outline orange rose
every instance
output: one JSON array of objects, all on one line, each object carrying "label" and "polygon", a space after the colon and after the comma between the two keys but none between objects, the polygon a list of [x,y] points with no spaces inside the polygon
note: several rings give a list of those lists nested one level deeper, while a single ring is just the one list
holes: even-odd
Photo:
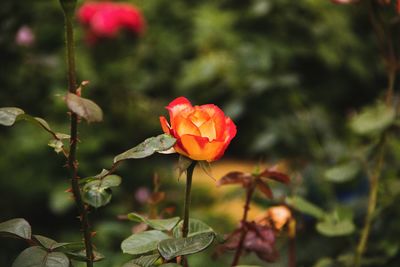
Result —
[{"label": "orange rose", "polygon": [[179,97],[170,103],[166,108],[169,112],[170,118],[170,125],[164,116],[160,117],[161,126],[164,132],[171,135],[178,140],[173,148],[180,154],[195,160],[205,160],[209,162],[217,160],[223,155],[231,140],[236,134],[236,126],[229,117],[226,117],[222,110],[213,104],[209,104],[198,106],[192,106],[190,102],[184,97]]}]

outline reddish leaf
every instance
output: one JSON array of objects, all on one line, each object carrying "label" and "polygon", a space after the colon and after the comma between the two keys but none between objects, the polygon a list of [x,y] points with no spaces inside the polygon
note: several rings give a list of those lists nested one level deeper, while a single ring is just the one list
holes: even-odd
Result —
[{"label": "reddish leaf", "polygon": [[251,181],[252,176],[251,175],[246,173],[240,172],[234,171],[236,172],[231,172],[222,177],[217,183],[217,187],[218,186],[233,184],[242,184],[243,187],[245,187],[249,185]]},{"label": "reddish leaf", "polygon": [[290,182],[290,177],[284,173],[269,169],[267,169],[263,171],[259,176],[260,177],[268,178],[285,184],[289,184]]},{"label": "reddish leaf", "polygon": [[275,247],[276,238],[275,233],[273,229],[267,226],[259,225],[253,222],[248,224],[248,231],[245,238],[244,247],[248,252],[252,252],[256,253],[259,258],[267,262],[273,262],[278,259],[279,255]]},{"label": "reddish leaf", "polygon": [[257,187],[264,195],[270,199],[274,198],[273,197],[273,195],[272,191],[267,183],[263,182],[261,179],[257,179]]}]

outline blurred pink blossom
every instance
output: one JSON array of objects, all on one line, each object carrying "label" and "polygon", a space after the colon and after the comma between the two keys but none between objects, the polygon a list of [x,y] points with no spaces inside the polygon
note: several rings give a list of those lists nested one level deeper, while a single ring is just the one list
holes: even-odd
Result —
[{"label": "blurred pink blossom", "polygon": [[332,0],[330,1],[336,4],[350,4],[358,2],[360,0]]},{"label": "blurred pink blossom", "polygon": [[16,34],[15,39],[16,44],[20,46],[28,47],[33,45],[35,41],[35,36],[31,28],[25,25],[20,27]]}]

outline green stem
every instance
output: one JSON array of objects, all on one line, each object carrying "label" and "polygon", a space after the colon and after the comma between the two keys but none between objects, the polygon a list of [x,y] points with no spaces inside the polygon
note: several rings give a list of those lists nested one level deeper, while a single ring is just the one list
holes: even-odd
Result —
[{"label": "green stem", "polygon": [[[182,234],[183,238],[188,236],[189,228],[189,217],[191,198],[191,191],[193,172],[195,167],[197,163],[197,161],[193,161],[190,165],[187,170],[187,174],[186,187],[185,193],[184,212],[184,217],[182,230]],[[186,257],[182,257],[182,261],[183,261],[185,267],[187,267],[188,263]]]},{"label": "green stem", "polygon": [[362,230],[360,238],[356,249],[354,261],[354,267],[360,267],[361,265],[362,257],[364,253],[366,248],[369,235],[374,214],[376,208],[379,180],[379,176],[380,176],[384,160],[385,133],[383,134],[379,144],[379,149],[377,161],[375,168],[370,176],[370,190],[369,194],[367,212],[363,229]]},{"label": "green stem", "polygon": [[[76,154],[78,139],[78,116],[74,113],[71,114],[70,129],[70,147],[67,161],[70,172],[71,186],[74,197],[78,210],[84,239],[87,261],[87,267],[92,267],[94,262],[92,239],[87,208],[82,199],[79,183],[78,168],[78,163]],[[68,73],[68,91],[73,94],[77,93],[75,61],[74,44],[74,36],[73,23],[72,21],[74,8],[75,8],[74,1],[67,1],[67,3],[61,0],[61,4],[63,8],[65,17],[65,27]]]}]

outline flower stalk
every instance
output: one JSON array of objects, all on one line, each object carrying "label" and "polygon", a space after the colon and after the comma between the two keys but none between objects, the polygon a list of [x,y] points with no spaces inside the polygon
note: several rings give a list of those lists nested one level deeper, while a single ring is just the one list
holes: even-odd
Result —
[{"label": "flower stalk", "polygon": [[[70,143],[69,152],[67,160],[67,164],[70,172],[71,185],[72,191],[79,214],[86,252],[87,263],[87,267],[92,267],[94,262],[92,239],[88,215],[88,211],[83,201],[79,184],[78,165],[76,154],[78,139],[78,117],[76,113],[71,113],[70,128]],[[69,93],[75,94],[77,93],[75,59],[74,42],[73,17],[77,0],[60,0],[61,5],[64,13],[65,23],[66,50],[68,79],[68,89]]]},{"label": "flower stalk", "polygon": [[[197,161],[192,161],[187,170],[186,188],[185,192],[184,211],[184,217],[182,231],[182,235],[184,238],[188,236],[189,228],[189,215],[190,211],[191,195],[192,180],[194,169],[197,163]],[[182,260],[185,267],[187,267],[188,263],[186,257],[182,257]]]}]

